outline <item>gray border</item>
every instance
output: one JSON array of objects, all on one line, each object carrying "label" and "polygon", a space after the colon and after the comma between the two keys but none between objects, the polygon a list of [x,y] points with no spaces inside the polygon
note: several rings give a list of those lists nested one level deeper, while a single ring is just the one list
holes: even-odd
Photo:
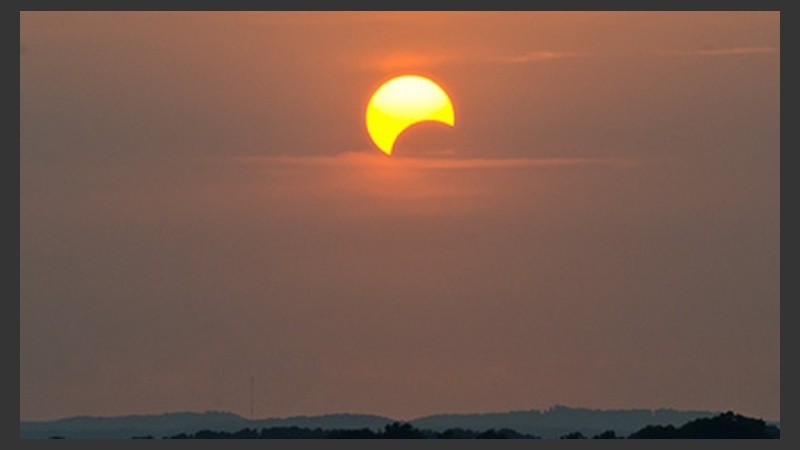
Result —
[{"label": "gray border", "polygon": [[[9,300],[14,297],[19,300],[11,302],[11,313],[4,315],[4,321],[14,320],[15,326],[6,325],[2,328],[6,336],[3,340],[4,346],[11,345],[11,350],[3,351],[8,359],[16,358],[17,368],[19,370],[20,352],[20,298],[21,300],[19,277],[17,277],[8,296]],[[9,209],[13,207],[17,214],[15,222],[6,224],[10,229],[15,230],[19,240],[20,224],[19,220],[20,202],[19,192],[20,188],[20,174],[19,170],[14,170],[11,176],[3,177],[5,186],[2,192],[11,192],[15,194],[9,205]],[[8,169],[20,166],[20,152],[13,153],[9,150],[3,154],[7,162],[2,166]],[[20,23],[18,19],[15,24],[5,24],[4,29],[8,35],[15,31],[19,40]],[[19,422],[3,421],[4,429],[11,423],[17,423],[13,430],[7,430],[9,434],[19,439]],[[9,242],[6,248],[15,248],[16,252],[10,252],[8,259],[15,253],[18,261],[20,256],[20,245],[13,246]],[[15,375],[10,375],[15,381],[19,390],[20,383],[20,371],[16,370]],[[20,395],[17,395],[17,406],[16,415],[19,420]],[[15,133],[18,143],[17,148],[19,148],[20,138],[19,134]],[[20,117],[18,112],[17,121],[19,126]],[[18,81],[20,80],[19,70],[17,71]],[[8,267],[14,267],[11,260]],[[20,270],[19,261],[16,267]],[[11,42],[10,38],[5,42]],[[11,98],[10,92],[7,98]],[[10,222],[10,218],[5,220]]]},{"label": "gray border", "polygon": [[349,5],[338,5],[320,6],[319,2],[311,1],[274,0],[269,3],[257,0],[127,0],[123,1],[83,0],[78,1],[50,0],[21,0],[20,10],[192,10],[306,10],[310,9],[331,10],[370,10],[376,8],[382,10],[517,10],[522,6],[538,10],[719,10],[781,10],[780,0],[729,0],[725,1],[647,0],[617,0],[609,1],[587,0],[543,0],[520,2],[496,0],[487,4],[467,7],[466,2],[457,0],[416,1],[408,0],[384,0],[380,2],[360,3],[351,1]]},{"label": "gray border", "polygon": [[[327,9],[306,2],[281,0],[267,4],[253,0],[116,0],[112,1],[94,0],[67,1],[47,0],[29,0],[19,2],[19,10],[258,10]],[[538,0],[534,3],[527,1],[525,7],[540,10],[732,10],[764,10],[781,11],[781,42],[793,42],[786,37],[785,9],[779,0],[732,0],[723,2],[676,0],[616,0],[600,2],[596,0]],[[484,442],[446,440],[440,441],[342,441],[336,440],[320,441],[308,440],[228,441],[224,445],[269,447],[288,448],[341,448],[374,449],[376,445],[383,448],[454,448],[527,448],[531,445],[549,447],[556,446],[573,448],[583,444],[554,440],[533,441],[519,440]],[[794,435],[791,430],[792,414],[786,415],[785,401],[781,402],[781,440],[768,442],[734,441],[718,442],[710,441],[593,441],[595,447],[606,448],[622,447],[633,448],[635,442],[644,443],[650,448],[692,448],[723,445],[727,448],[771,448],[790,445]],[[466,9],[464,1],[445,1],[429,2],[389,0],[380,2],[381,10],[429,10]],[[114,440],[112,445],[124,448],[141,448],[143,442],[169,442],[168,447],[192,448],[215,448],[220,444],[208,441]],[[52,441],[19,440],[19,421],[16,427],[4,434],[15,441],[16,445],[23,448],[41,448]],[[792,342],[785,317],[791,314],[794,304],[781,302],[781,342]],[[4,327],[11,338],[4,341],[12,343],[13,349],[6,355],[19,358],[19,322],[17,318],[17,327]],[[107,443],[100,441],[69,441],[58,441],[70,447],[81,448],[106,448]],[[468,9],[514,10],[520,5],[506,0]],[[786,165],[791,163],[786,161],[788,153],[781,152],[781,190],[788,190]],[[374,9],[378,5],[361,3],[361,7],[349,5],[332,5],[326,8],[347,10]],[[781,79],[797,79],[797,76],[786,76],[793,65],[781,60]],[[781,379],[797,379],[790,374],[796,372],[785,362],[781,367]],[[19,172],[15,171],[11,177],[3,177],[7,184],[16,182],[15,193],[19,194]],[[19,153],[9,157],[6,167],[19,166]],[[796,148],[788,143],[783,132],[781,138],[781,148]],[[19,302],[13,305],[12,316],[19,318]],[[18,21],[15,26],[4,27],[9,34],[20,28]],[[788,390],[781,386],[782,401],[792,389],[790,384]],[[781,255],[781,279],[785,274],[785,258]],[[19,403],[16,409],[9,414],[19,418]],[[781,346],[781,360],[786,362],[785,351]],[[19,220],[10,225],[19,232]],[[19,196],[15,196],[15,206],[19,212]],[[20,298],[18,280],[16,286],[16,299]],[[782,86],[781,97],[787,97]],[[19,388],[19,371],[16,376]],[[781,294],[785,292],[781,282]],[[786,215],[781,216],[782,225]],[[19,258],[19,247],[15,249]]]}]

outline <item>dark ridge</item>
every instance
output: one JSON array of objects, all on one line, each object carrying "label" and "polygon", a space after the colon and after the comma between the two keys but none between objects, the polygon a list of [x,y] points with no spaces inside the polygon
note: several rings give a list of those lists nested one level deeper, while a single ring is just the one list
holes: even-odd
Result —
[{"label": "dark ridge", "polygon": [[[283,428],[263,429],[259,431],[247,428],[233,433],[203,430],[193,434],[182,433],[165,439],[267,439],[271,438],[294,439],[310,438],[317,439],[541,439],[541,436],[520,433],[511,429],[492,429],[483,431],[455,428],[439,432],[427,429],[418,429],[409,423],[393,422],[377,432],[367,428],[361,429],[343,429],[325,430],[321,429]],[[678,428],[671,425],[649,425],[630,435],[630,439],[780,439],[780,430],[773,425],[768,425],[765,421],[728,412],[709,418],[702,418],[691,421]],[[612,429],[593,435],[592,439],[625,439]],[[577,431],[562,435],[560,439],[587,439],[584,434]]]},{"label": "dark ridge", "polygon": [[[515,411],[504,413],[437,415],[415,419],[404,424],[388,417],[354,414],[338,414],[250,420],[231,413],[217,412],[195,413],[172,413],[148,416],[94,417],[83,416],[46,422],[21,422],[20,437],[24,439],[64,438],[69,439],[117,439],[167,437],[190,437],[200,433],[215,433],[228,437],[269,439],[274,438],[379,438],[383,434],[416,435],[420,438],[450,438],[454,439],[493,438],[512,438],[579,439],[583,438],[610,439],[626,436],[640,438],[677,435],[695,437],[704,433],[730,434],[734,428],[742,435],[757,435],[756,430],[772,437],[780,437],[778,424],[727,413],[723,414],[700,411],[654,410],[597,410],[557,406],[546,410]],[[718,427],[714,432],[706,430],[711,425]],[[692,431],[698,426],[701,431]]]}]

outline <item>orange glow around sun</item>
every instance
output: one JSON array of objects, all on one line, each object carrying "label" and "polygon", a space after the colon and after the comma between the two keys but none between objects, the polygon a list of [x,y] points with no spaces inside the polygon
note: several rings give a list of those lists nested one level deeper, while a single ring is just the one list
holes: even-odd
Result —
[{"label": "orange glow around sun", "polygon": [[368,133],[377,147],[387,155],[391,155],[395,141],[404,130],[417,123],[427,121],[432,121],[454,126],[454,111],[452,103],[448,95],[439,85],[427,78],[415,75],[403,75],[389,80],[377,89],[369,101],[366,112],[366,124]]}]

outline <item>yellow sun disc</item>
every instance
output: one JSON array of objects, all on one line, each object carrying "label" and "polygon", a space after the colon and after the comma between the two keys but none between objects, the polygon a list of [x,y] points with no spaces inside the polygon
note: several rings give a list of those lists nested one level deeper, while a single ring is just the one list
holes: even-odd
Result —
[{"label": "yellow sun disc", "polygon": [[371,138],[378,148],[388,155],[391,155],[394,144],[400,134],[409,127],[419,122],[432,121],[454,126],[454,111],[452,103],[446,92],[438,85],[429,79],[421,76],[413,75],[405,75],[391,79],[378,88],[372,96],[368,104],[366,112],[366,127]]}]

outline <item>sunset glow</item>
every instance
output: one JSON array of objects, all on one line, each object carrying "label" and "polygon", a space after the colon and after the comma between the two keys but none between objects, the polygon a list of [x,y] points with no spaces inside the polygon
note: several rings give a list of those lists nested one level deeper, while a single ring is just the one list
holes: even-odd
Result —
[{"label": "sunset glow", "polygon": [[95,11],[67,7],[76,11],[19,11],[19,286],[18,303],[19,410],[21,438],[156,438],[225,432],[227,437],[353,437],[366,429],[382,440],[409,424],[428,438],[482,438],[510,430],[508,437],[633,436],[641,430],[673,433],[696,419],[728,411],[780,425],[781,405],[781,175],[781,15],[779,11],[242,11]]}]

